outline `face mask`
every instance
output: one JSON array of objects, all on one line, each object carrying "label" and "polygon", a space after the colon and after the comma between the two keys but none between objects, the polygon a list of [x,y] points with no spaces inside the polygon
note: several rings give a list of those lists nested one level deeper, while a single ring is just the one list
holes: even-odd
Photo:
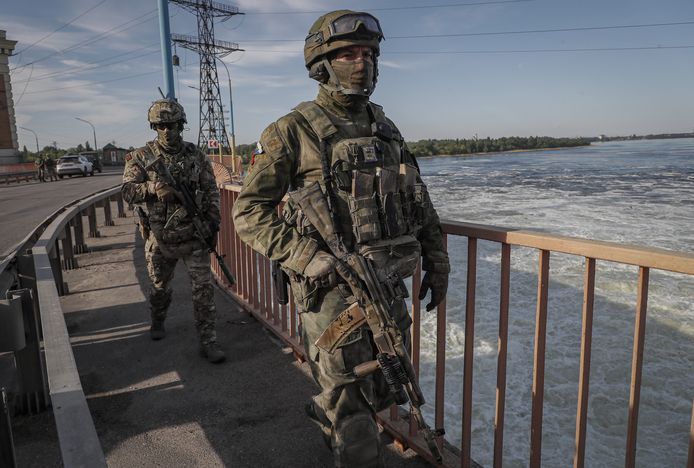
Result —
[{"label": "face mask", "polygon": [[179,147],[182,141],[180,127],[177,123],[173,128],[156,128],[157,134],[157,139],[160,144],[165,148],[175,148]]},{"label": "face mask", "polygon": [[348,94],[358,94],[368,96],[373,92],[374,82],[374,73],[375,69],[374,65],[371,61],[363,60],[350,62],[344,61],[332,60],[330,64],[338,80],[340,85],[348,90]]}]

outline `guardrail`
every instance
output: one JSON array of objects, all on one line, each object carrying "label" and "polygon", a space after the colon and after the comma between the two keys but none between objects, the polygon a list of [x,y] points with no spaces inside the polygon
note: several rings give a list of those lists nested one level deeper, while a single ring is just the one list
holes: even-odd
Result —
[{"label": "guardrail", "polygon": [[0,164],[0,183],[10,184],[12,182],[21,182],[22,180],[27,181],[36,178],[37,169],[34,163],[18,163],[16,164]]},{"label": "guardrail", "polygon": [[[651,269],[694,275],[694,255],[663,250],[573,238],[530,231],[508,229],[458,222],[443,222],[446,245],[451,236],[467,239],[467,246],[462,401],[461,441],[443,443],[446,466],[477,466],[471,457],[474,351],[478,245],[479,239],[500,245],[499,318],[493,460],[494,467],[501,467],[503,462],[509,315],[511,259],[511,247],[526,247],[538,250],[537,299],[536,305],[532,389],[529,467],[541,466],[549,278],[549,261],[551,253],[561,253],[584,258],[585,263],[580,360],[574,456],[574,467],[584,467],[592,337],[596,261],[605,261],[638,267],[637,296],[629,396],[625,467],[634,467],[635,463],[648,296],[649,274]],[[304,351],[298,331],[299,318],[292,298],[287,306],[277,303],[271,287],[270,262],[239,239],[229,215],[241,187],[225,184],[221,192],[223,217],[218,246],[238,284],[228,286],[214,258],[212,266],[216,281],[249,312],[262,322],[291,348],[297,358],[304,359]],[[444,427],[446,360],[447,305],[445,301],[437,308],[436,327],[436,350],[434,380],[434,427]],[[410,447],[432,462],[425,443],[417,434],[414,422],[406,420],[394,407],[379,414],[380,421],[402,447]],[[412,305],[412,360],[418,376],[420,365],[421,316],[419,301],[413,300]],[[694,408],[692,408],[688,453],[687,467],[694,467]],[[418,297],[421,273],[418,268],[411,283],[412,297]],[[453,263],[454,272],[461,265]],[[533,291],[522,291],[531,296]]]},{"label": "guardrail", "polygon": [[[11,406],[18,412],[36,413],[52,405],[64,467],[106,467],[106,462],[80,382],[59,298],[67,292],[67,286],[63,283],[62,271],[77,268],[75,253],[86,252],[85,226],[89,237],[99,237],[97,221],[97,208],[103,208],[103,225],[114,225],[110,200],[116,199],[118,217],[126,217],[119,185],[66,206],[47,218],[41,225],[0,262],[0,291],[8,300],[0,302],[0,353],[12,352],[16,371],[15,382],[10,382]],[[11,432],[0,443],[4,459],[0,460],[2,466],[14,466]],[[6,369],[0,375],[0,379],[11,380],[12,374]],[[89,219],[86,227],[82,221],[83,215]],[[0,382],[0,386],[6,386],[7,382]]]}]

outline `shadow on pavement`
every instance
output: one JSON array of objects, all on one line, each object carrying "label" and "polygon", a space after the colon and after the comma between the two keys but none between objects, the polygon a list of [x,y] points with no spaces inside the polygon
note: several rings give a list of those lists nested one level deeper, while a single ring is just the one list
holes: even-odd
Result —
[{"label": "shadow on pavement", "polygon": [[[131,218],[116,219],[116,226],[100,228],[102,237],[87,240],[92,252],[78,256],[80,268],[64,273],[71,294],[61,299],[81,380],[109,466],[119,467],[146,466],[321,467],[333,466],[332,455],[325,445],[319,431],[304,414],[303,406],[318,389],[307,374],[307,366],[298,364],[265,329],[222,292],[215,288],[215,300],[218,311],[218,340],[227,355],[227,361],[216,366],[200,357],[194,324],[189,279],[183,263],[179,262],[172,285],[174,293],[166,324],[167,337],[154,343],[149,337],[149,314],[146,300],[149,283],[146,273],[142,242]],[[49,412],[36,416],[18,418],[15,436],[20,466],[61,466],[52,420]],[[388,466],[428,466],[410,451],[402,456],[393,451],[387,454]],[[39,427],[46,427],[44,436],[37,432]]]}]

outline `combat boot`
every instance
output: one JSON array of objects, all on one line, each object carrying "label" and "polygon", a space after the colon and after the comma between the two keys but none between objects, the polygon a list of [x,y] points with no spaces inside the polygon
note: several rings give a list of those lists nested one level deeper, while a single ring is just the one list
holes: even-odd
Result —
[{"label": "combat boot", "polygon": [[214,341],[206,344],[201,344],[200,351],[202,356],[206,358],[210,363],[220,363],[225,360],[225,355],[220,346]]},{"label": "combat boot", "polygon": [[150,335],[151,339],[156,341],[164,338],[166,334],[163,320],[157,320],[153,319],[151,324],[150,331]]}]

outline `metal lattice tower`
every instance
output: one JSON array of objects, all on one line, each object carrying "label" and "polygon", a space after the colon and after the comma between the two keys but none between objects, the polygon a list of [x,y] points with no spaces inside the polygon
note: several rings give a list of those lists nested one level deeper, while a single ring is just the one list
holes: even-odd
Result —
[{"label": "metal lattice tower", "polygon": [[205,152],[209,140],[217,140],[221,148],[230,147],[225,127],[216,63],[217,59],[239,50],[238,44],[222,41],[215,41],[214,36],[214,17],[221,17],[224,21],[239,13],[238,8],[209,0],[169,0],[197,15],[198,37],[171,34],[171,39],[185,48],[198,52],[200,61],[199,81],[200,85],[200,124],[198,146]]}]

